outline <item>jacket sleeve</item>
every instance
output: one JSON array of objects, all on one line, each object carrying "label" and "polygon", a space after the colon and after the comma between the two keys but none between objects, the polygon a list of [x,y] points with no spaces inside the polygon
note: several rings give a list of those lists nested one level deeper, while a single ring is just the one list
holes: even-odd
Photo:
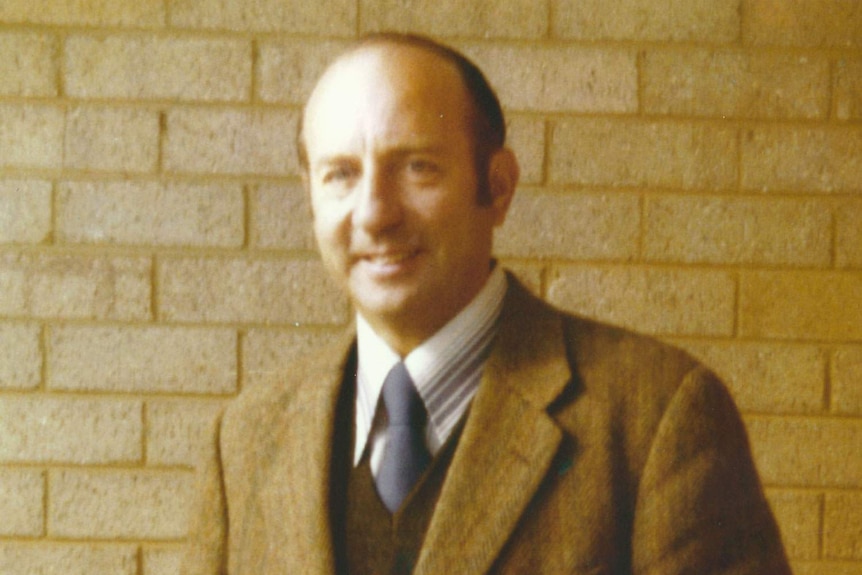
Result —
[{"label": "jacket sleeve", "polygon": [[181,575],[227,575],[226,561],[227,513],[221,461],[220,437],[221,433],[221,416],[213,423],[207,444],[197,470],[197,482],[191,509],[187,545],[180,571]]},{"label": "jacket sleeve", "polygon": [[732,400],[722,383],[704,368],[698,367],[688,374],[671,400],[659,424],[643,470],[637,494],[632,539],[633,572],[640,575],[709,574],[759,575],[790,575],[777,526],[767,503],[754,466],[744,425]]}]

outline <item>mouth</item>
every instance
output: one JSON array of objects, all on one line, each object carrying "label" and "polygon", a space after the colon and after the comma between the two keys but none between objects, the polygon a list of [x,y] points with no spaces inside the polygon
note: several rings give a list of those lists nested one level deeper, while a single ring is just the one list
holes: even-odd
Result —
[{"label": "mouth", "polygon": [[360,259],[376,265],[397,265],[415,257],[419,252],[419,250],[410,250],[406,251],[388,252],[376,254],[363,254]]},{"label": "mouth", "polygon": [[421,255],[421,250],[413,248],[411,249],[397,250],[377,252],[369,252],[358,254],[356,260],[366,266],[372,274],[381,277],[391,277],[396,276],[407,271],[415,261]]}]

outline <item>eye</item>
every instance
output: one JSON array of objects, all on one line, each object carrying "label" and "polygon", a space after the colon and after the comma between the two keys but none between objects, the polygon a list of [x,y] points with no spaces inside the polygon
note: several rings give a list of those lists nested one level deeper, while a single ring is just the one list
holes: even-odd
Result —
[{"label": "eye", "polygon": [[435,182],[441,177],[443,169],[441,164],[433,159],[422,157],[414,157],[408,159],[404,165],[404,175],[409,181],[419,184],[431,184]]},{"label": "eye", "polygon": [[321,178],[322,183],[327,184],[334,184],[347,182],[355,178],[358,174],[358,169],[348,163],[339,163],[326,167]]},{"label": "eye", "polygon": [[425,159],[411,159],[408,164],[409,171],[419,174],[427,174],[439,171],[439,166],[432,161]]}]

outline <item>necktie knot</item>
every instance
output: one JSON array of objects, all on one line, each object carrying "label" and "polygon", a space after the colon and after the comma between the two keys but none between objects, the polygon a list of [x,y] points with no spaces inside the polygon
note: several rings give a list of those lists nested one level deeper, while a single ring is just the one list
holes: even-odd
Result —
[{"label": "necktie knot", "polygon": [[424,403],[403,363],[399,362],[391,370],[384,381],[382,392],[383,403],[387,411],[388,421],[386,444],[380,470],[376,479],[377,490],[383,502],[389,511],[394,513],[419,479],[430,462],[431,457],[424,440],[424,431],[427,418],[427,413]]},{"label": "necktie knot", "polygon": [[389,427],[407,425],[424,427],[427,418],[427,414],[424,403],[403,363],[399,363],[394,366],[385,379],[382,391],[382,396],[387,413]]}]

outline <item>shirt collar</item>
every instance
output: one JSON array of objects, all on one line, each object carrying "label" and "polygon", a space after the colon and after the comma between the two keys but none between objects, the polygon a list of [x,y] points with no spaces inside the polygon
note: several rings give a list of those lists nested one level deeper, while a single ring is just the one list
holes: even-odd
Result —
[{"label": "shirt collar", "polygon": [[[428,444],[434,454],[445,441],[467,407],[478,386],[478,377],[449,381],[446,376],[450,366],[466,360],[469,354],[478,355],[468,344],[473,343],[484,345],[489,342],[501,309],[507,286],[505,275],[499,265],[495,265],[486,283],[474,299],[460,312],[437,332],[408,354],[404,362],[429,412]],[[401,359],[371,327],[361,315],[357,314],[357,348],[358,357],[356,411],[356,437],[354,462],[358,463],[367,444],[384,379],[394,365]],[[455,402],[443,401],[442,392],[448,397],[459,398]]]}]

